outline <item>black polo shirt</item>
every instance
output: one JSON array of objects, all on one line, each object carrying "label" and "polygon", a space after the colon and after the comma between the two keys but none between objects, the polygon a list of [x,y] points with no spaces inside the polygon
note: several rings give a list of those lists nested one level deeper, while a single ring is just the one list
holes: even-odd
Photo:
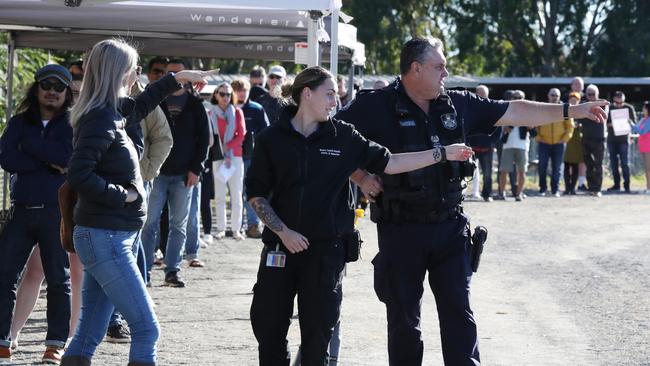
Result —
[{"label": "black polo shirt", "polygon": [[[357,169],[364,169],[373,173],[383,173],[390,158],[390,153],[386,148],[368,140],[358,133],[352,125],[333,119],[319,123],[318,129],[307,138],[294,129],[290,122],[298,109],[294,106],[284,108],[277,123],[263,130],[257,137],[251,164],[246,177],[246,193],[249,198],[258,197],[267,198],[278,216],[289,228],[305,236],[311,243],[330,240],[344,233],[351,224],[352,217],[348,213],[352,211],[347,202],[348,178]],[[275,244],[281,241],[270,229],[264,228],[263,241],[267,244]]]},{"label": "black polo shirt", "polygon": [[[409,110],[424,120],[433,116],[427,116],[408,96],[399,78],[386,87],[382,89],[360,93],[355,100],[337,114],[336,118],[354,125],[357,130],[365,137],[386,147],[391,151],[399,151],[402,145],[400,129],[396,115],[395,103],[398,98],[408,106]],[[445,92],[450,97],[456,110],[458,123],[463,123],[465,137],[480,134],[491,135],[496,129],[495,124],[504,114],[508,107],[508,102],[483,98],[467,91],[450,90]],[[433,99],[430,104],[437,103]]]}]

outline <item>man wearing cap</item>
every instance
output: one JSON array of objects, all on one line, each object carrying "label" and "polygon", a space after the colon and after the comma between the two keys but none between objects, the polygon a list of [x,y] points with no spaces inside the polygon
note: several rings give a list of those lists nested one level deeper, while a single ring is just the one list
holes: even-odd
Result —
[{"label": "man wearing cap", "polygon": [[265,68],[259,65],[255,65],[251,70],[249,74],[249,79],[251,87],[249,97],[252,102],[256,100],[262,95],[268,93],[265,87],[266,81],[266,72]]},{"label": "man wearing cap", "polygon": [[11,198],[12,205],[8,222],[0,235],[0,363],[11,362],[10,329],[16,298],[16,288],[19,277],[34,246],[38,243],[40,248],[43,268],[47,284],[47,318],[48,328],[45,343],[46,349],[41,361],[52,364],[59,364],[69,331],[70,313],[70,278],[68,257],[60,242],[60,214],[57,193],[65,178],[67,164],[72,152],[72,132],[67,111],[72,101],[72,93],[70,87],[72,76],[66,68],[52,64],[39,69],[35,75],[35,81],[30,87],[15,116],[11,118],[0,140],[0,167],[13,175]]},{"label": "man wearing cap", "polygon": [[275,123],[279,115],[279,112],[282,107],[281,91],[281,87],[287,76],[285,68],[280,65],[274,65],[269,70],[267,84],[268,93],[259,96],[255,101],[262,105],[266,113],[271,124]]}]

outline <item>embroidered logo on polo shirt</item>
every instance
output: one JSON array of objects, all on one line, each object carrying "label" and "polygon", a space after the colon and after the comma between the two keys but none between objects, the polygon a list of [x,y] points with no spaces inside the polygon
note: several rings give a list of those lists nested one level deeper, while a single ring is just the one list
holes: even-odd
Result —
[{"label": "embroidered logo on polo shirt", "polygon": [[402,128],[403,127],[416,127],[416,124],[414,120],[400,120],[399,122]]},{"label": "embroidered logo on polo shirt", "polygon": [[341,152],[340,150],[334,149],[328,149],[320,148],[319,151],[321,155],[334,156],[340,156]]},{"label": "embroidered logo on polo shirt", "polygon": [[451,130],[456,129],[457,126],[456,115],[455,113],[448,113],[442,115],[441,118],[442,123],[445,128]]}]

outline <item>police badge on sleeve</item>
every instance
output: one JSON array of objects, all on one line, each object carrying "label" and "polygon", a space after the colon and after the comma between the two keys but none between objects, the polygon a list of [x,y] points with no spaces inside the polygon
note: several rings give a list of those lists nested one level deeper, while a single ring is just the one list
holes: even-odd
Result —
[{"label": "police badge on sleeve", "polygon": [[442,115],[441,116],[441,120],[444,127],[445,128],[449,130],[453,130],[457,128],[456,113],[447,113]]}]

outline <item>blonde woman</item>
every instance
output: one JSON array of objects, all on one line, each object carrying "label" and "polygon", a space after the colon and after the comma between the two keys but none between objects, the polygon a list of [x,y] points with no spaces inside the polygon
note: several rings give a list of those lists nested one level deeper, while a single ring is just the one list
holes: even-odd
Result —
[{"label": "blonde woman", "polygon": [[84,275],[81,316],[74,336],[64,355],[61,365],[89,365],[96,348],[106,333],[111,314],[115,307],[126,320],[132,333],[129,365],[156,365],[156,343],[160,331],[151,300],[136,264],[137,237],[146,217],[145,195],[135,143],[126,134],[126,120],[138,122],[150,112],[167,96],[181,87],[180,82],[203,82],[208,72],[183,71],[168,75],[152,85],[135,99],[127,98],[128,92],[135,81],[138,53],[122,40],[103,40],[91,49],[85,64],[83,82],[79,98],[71,113],[74,149],[69,163],[68,180],[70,187],[79,195],[74,211],[74,247],[84,267]]}]

